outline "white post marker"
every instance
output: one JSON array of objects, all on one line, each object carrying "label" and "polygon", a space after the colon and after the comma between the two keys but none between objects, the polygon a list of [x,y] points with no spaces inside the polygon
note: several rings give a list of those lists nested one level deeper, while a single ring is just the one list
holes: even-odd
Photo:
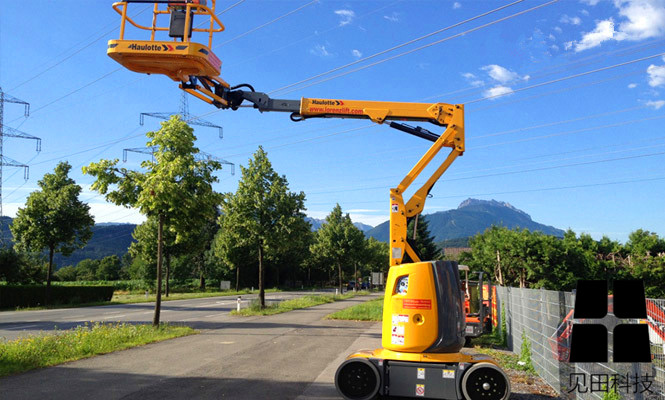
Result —
[{"label": "white post marker", "polygon": [[335,295],[339,295],[339,288],[336,288],[335,291]]},{"label": "white post marker", "polygon": [[241,296],[238,296],[237,301],[237,312],[240,312],[241,306]]}]

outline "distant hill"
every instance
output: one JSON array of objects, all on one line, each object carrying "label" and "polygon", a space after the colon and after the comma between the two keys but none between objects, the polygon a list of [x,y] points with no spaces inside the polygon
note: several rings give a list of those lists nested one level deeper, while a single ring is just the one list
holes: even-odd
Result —
[{"label": "distant hill", "polygon": [[[133,242],[132,233],[137,225],[133,224],[119,224],[104,223],[96,224],[92,229],[93,235],[84,248],[74,252],[68,257],[64,257],[59,254],[54,255],[54,261],[57,268],[69,265],[75,265],[82,260],[87,258],[96,259],[100,259],[110,255],[117,255],[121,257],[128,251],[129,245]],[[13,245],[13,239],[8,227],[11,225],[12,219],[8,217],[1,217],[0,222],[0,237],[3,245],[8,246]]]},{"label": "distant hill", "polygon": [[[325,223],[325,219],[318,219],[309,217],[305,217],[305,220],[309,222],[312,226],[312,231],[316,231]],[[358,222],[354,222],[353,225],[355,226],[360,230],[365,233],[374,228],[372,226]]]},{"label": "distant hill", "polygon": [[[468,238],[484,231],[493,225],[504,226],[511,229],[516,228],[524,228],[534,231],[539,231],[549,235],[563,237],[564,231],[560,229],[535,222],[527,213],[514,207],[507,203],[494,200],[488,200],[467,199],[460,204],[457,209],[433,213],[424,216],[428,223],[429,229],[436,243],[453,239]],[[366,236],[371,236],[378,240],[387,242],[389,238],[389,220],[366,232]]]}]

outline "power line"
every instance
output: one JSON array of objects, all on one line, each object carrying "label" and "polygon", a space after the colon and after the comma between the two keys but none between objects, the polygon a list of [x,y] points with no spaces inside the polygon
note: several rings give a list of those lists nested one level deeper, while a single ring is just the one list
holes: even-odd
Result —
[{"label": "power line", "polygon": [[471,150],[475,150],[498,146],[542,139],[565,135],[570,134],[586,132],[601,129],[612,128],[631,124],[641,122],[655,120],[665,118],[665,115],[660,115],[653,117],[649,117],[610,124],[599,126],[579,129],[561,132],[545,135],[527,138],[506,142],[496,143],[487,145],[467,148]]},{"label": "power line", "polygon": [[[511,175],[525,173],[571,167],[589,165],[642,158],[660,156],[665,155],[665,152],[652,153],[599,160],[550,166],[521,170],[471,176],[454,178],[446,178],[445,182],[484,178],[507,175]],[[368,187],[367,186],[349,189],[318,191],[309,191],[307,195],[316,195],[343,192],[363,191],[367,190],[384,189],[384,185],[380,186]],[[655,146],[647,146],[641,149],[647,148],[662,147],[665,145],[659,145]],[[515,166],[505,166],[499,168],[511,168]],[[398,179],[391,177],[387,177],[384,179]],[[600,153],[602,154],[610,154],[615,152]],[[639,149],[625,150],[626,151],[634,151]],[[378,179],[372,179],[373,182]],[[526,165],[534,165],[532,163]],[[476,171],[468,171],[471,172],[478,172]]]},{"label": "power line", "polygon": [[225,45],[234,41],[251,33],[263,28],[291,15],[315,3],[318,3],[319,0],[313,0],[293,10],[274,19],[252,29],[235,37],[213,47],[215,49]]},{"label": "power line", "polygon": [[465,20],[427,34],[382,51],[341,66],[332,69],[305,79],[282,87],[269,92],[271,94],[293,87],[329,74],[348,67],[371,59],[392,51],[409,45],[443,32],[454,28],[504,9],[522,2],[525,0],[518,0],[508,4]]},{"label": "power line", "polygon": [[325,82],[353,73],[360,71],[365,69],[412,53],[444,42],[473,32],[496,24],[536,10],[555,3],[560,0],[551,0],[551,1],[511,15],[496,20],[462,32],[413,49],[360,67],[355,69],[320,80],[300,87],[285,91],[284,94],[289,93],[319,84]]},{"label": "power line", "polygon": [[[117,27],[105,32],[101,35],[93,40],[83,47],[66,57],[54,64],[31,77],[19,84],[10,90],[12,91],[28,83],[54,68],[59,65],[70,59],[82,51],[96,43],[98,41],[106,37],[111,33],[118,29]],[[75,47],[79,44],[84,42],[88,39],[86,39],[71,47],[56,57],[58,57],[66,53],[70,50]],[[135,17],[139,15],[151,7],[146,7],[133,16]],[[111,25],[117,25],[117,22],[106,25],[102,30]],[[89,37],[96,35],[94,34]]]},{"label": "power line", "polygon": [[[227,68],[235,67],[265,56],[265,55],[273,53],[287,48],[316,36],[322,35],[337,29],[341,28],[341,25],[337,24],[335,26],[320,32],[316,31],[312,35],[305,37],[299,39],[283,46],[268,51],[252,57],[247,57],[243,58],[241,62],[238,62],[229,64],[225,64]],[[404,0],[397,0],[387,4],[386,4],[378,8],[363,14],[356,18],[361,19],[367,16],[375,13],[379,11],[392,6],[397,3],[398,3]]]},{"label": "power line", "polygon": [[[520,190],[486,193],[464,194],[445,196],[436,196],[437,199],[458,198],[462,198],[486,196],[524,193],[548,191],[564,190],[573,189],[593,187],[617,185],[635,183],[650,182],[654,181],[665,180],[665,176],[656,176],[658,177],[644,178],[638,178],[620,181],[600,182],[586,184],[541,188]],[[385,200],[381,201],[371,201],[349,202],[352,204],[374,204],[385,203]],[[308,206],[319,205],[325,205],[332,204],[330,201],[325,203],[308,203]]]},{"label": "power line", "polygon": [[551,84],[591,74],[600,72],[619,67],[655,58],[665,55],[665,51],[657,54],[609,66],[568,76],[537,84],[532,85],[525,87],[508,91],[508,92],[481,98],[466,102],[465,104],[470,104],[503,96]]}]

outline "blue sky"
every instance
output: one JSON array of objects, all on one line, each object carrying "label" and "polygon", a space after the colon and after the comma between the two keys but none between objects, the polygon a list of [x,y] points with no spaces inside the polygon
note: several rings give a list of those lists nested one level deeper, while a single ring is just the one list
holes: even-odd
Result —
[{"label": "blue sky", "polygon": [[[213,42],[214,53],[223,61],[222,78],[232,84],[249,83],[274,97],[295,99],[305,97],[392,101],[466,103],[466,150],[434,188],[425,213],[455,208],[468,197],[506,201],[530,214],[537,222],[625,241],[632,230],[643,228],[664,236],[665,146],[665,0],[563,0],[553,3],[527,0],[306,83],[277,90],[451,26],[512,2],[508,1],[384,1],[232,0],[217,3],[220,18],[227,28]],[[31,103],[31,116],[25,119],[20,105],[5,104],[5,125],[42,138],[42,152],[35,152],[35,141],[4,137],[4,156],[30,166],[30,179],[24,182],[22,169],[3,167],[3,213],[12,217],[44,174],[52,171],[59,161],[68,160],[73,167],[72,177],[85,188],[81,198],[89,202],[97,222],[141,222],[138,211],[112,206],[88,188],[93,179],[80,173],[82,166],[103,158],[122,158],[123,149],[145,146],[145,131],[159,129],[159,120],[149,119],[140,127],[139,113],[178,111],[182,93],[168,77],[139,75],[123,69],[106,55],[106,40],[118,38],[119,18],[108,1],[63,1],[6,2],[0,15],[0,85],[6,93]],[[259,144],[264,146],[276,171],[287,176],[291,190],[306,192],[308,215],[322,219],[338,202],[353,220],[375,225],[388,219],[388,193],[428,148],[428,142],[367,121],[332,119],[291,122],[287,114],[258,112],[250,109],[220,111],[190,96],[190,113],[225,128],[222,140],[215,129],[196,127],[199,148],[238,165],[245,165]],[[219,173],[218,191],[235,191],[240,174],[227,168]],[[133,4],[129,12],[148,19],[147,5]],[[136,168],[145,155],[129,153],[126,167]],[[144,32],[128,31],[127,38],[146,39]],[[512,17],[539,4],[543,7]]]}]

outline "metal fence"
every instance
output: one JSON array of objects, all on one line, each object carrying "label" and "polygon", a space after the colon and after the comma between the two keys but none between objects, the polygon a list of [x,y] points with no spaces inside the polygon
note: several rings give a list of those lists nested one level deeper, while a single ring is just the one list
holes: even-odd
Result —
[{"label": "metal fence", "polygon": [[[594,320],[593,323],[602,323],[608,329],[609,360],[612,361],[612,329],[619,323],[649,323],[652,363],[569,363],[570,340],[573,318],[574,295],[568,292],[515,288],[497,286],[497,295],[499,318],[505,319],[509,349],[518,354],[521,352],[523,339],[528,339],[532,363],[538,374],[564,398],[589,400],[603,399],[616,392],[621,398],[638,400],[665,399],[665,345],[663,341],[665,334],[665,300],[647,299],[648,320],[619,320],[610,313],[603,320]],[[575,323],[583,322],[575,319]]]}]

